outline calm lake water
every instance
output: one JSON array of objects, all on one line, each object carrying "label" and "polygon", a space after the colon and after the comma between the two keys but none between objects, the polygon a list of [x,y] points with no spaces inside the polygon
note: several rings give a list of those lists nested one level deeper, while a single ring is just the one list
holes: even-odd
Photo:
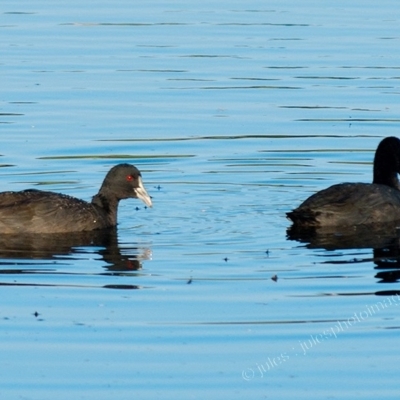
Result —
[{"label": "calm lake water", "polygon": [[373,154],[380,139],[400,133],[400,14],[396,1],[337,1],[324,4],[313,1],[173,1],[60,2],[4,0],[0,12],[1,123],[0,176],[2,190],[41,189],[61,192],[89,200],[97,191],[108,168],[123,161],[135,164],[142,172],[145,185],[155,206],[148,210],[138,200],[126,200],[120,204],[118,230],[108,235],[0,238],[0,397],[6,399],[204,399],[264,399],[293,398],[302,399],[399,398],[398,365],[400,291],[397,241],[313,242],[290,240],[286,232],[290,225],[284,214],[316,191],[341,181],[371,181]]}]

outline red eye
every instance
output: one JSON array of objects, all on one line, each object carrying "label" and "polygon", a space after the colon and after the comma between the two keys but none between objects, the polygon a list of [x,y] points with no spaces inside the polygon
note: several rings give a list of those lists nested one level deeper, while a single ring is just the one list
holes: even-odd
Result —
[{"label": "red eye", "polygon": [[132,175],[127,175],[126,178],[127,181],[129,182],[133,180],[134,179]]}]

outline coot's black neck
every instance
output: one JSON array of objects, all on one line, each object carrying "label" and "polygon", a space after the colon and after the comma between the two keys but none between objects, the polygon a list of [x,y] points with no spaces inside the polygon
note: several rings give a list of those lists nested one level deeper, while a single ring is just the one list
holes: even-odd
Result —
[{"label": "coot's black neck", "polygon": [[389,174],[383,175],[378,172],[376,175],[374,172],[374,178],[373,183],[376,184],[381,184],[389,186],[397,189],[400,190],[400,184],[396,173],[388,175]]},{"label": "coot's black neck", "polygon": [[117,219],[117,212],[119,200],[114,196],[105,196],[100,192],[92,198],[92,204],[96,206],[102,210],[106,216],[106,217],[111,225],[112,226],[116,225]]},{"label": "coot's black neck", "polygon": [[383,184],[400,190],[400,184],[398,178],[398,174],[400,163],[400,142],[398,138],[390,137],[381,141],[376,151],[374,160],[373,181],[374,184]]}]

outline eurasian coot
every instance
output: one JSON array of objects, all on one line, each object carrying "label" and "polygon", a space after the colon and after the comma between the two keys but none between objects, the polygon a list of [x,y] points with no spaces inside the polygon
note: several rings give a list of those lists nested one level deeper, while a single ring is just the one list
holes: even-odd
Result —
[{"label": "eurasian coot", "polygon": [[107,174],[98,193],[92,199],[90,203],[73,197],[57,193],[31,189],[18,192],[0,192],[0,234],[31,233],[55,233],[88,231],[112,227],[117,224],[117,214],[118,204],[121,199],[132,198],[140,198],[147,206],[152,207],[152,202],[143,185],[140,171],[135,166],[128,164],[119,164],[111,169]]},{"label": "eurasian coot", "polygon": [[400,140],[395,137],[387,137],[381,141],[375,153],[372,184],[362,183],[345,183],[334,185],[313,195],[306,200],[297,208],[287,214],[297,228],[302,227],[306,228],[334,226],[349,226],[379,224],[400,221],[400,187],[397,175],[400,171]]}]

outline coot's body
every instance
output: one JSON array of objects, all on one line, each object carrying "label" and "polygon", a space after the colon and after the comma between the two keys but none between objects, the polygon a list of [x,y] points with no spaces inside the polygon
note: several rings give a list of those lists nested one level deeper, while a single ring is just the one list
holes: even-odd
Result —
[{"label": "coot's body", "polygon": [[286,215],[295,223],[304,227],[321,226],[347,226],[391,222],[396,220],[400,221],[400,191],[385,185],[361,183],[343,183],[334,185],[311,196],[296,209]]},{"label": "coot's body", "polygon": [[51,192],[35,190],[28,190],[17,192],[0,192],[0,234],[31,233],[56,233],[88,231],[112,227],[117,224],[117,214],[118,204],[121,199],[132,198],[138,198],[151,208],[152,202],[143,185],[140,172],[136,167],[128,164],[119,164],[111,169],[105,178],[98,194],[94,196],[90,203],[70,196]]},{"label": "coot's body", "polygon": [[376,151],[374,162],[374,178],[372,184],[362,183],[345,183],[334,185],[313,195],[306,200],[297,208],[287,214],[297,228],[302,227],[306,228],[315,227],[340,226],[370,225],[396,221],[400,221],[400,193],[397,175],[400,171],[400,140],[395,137],[389,137],[382,140]]}]

